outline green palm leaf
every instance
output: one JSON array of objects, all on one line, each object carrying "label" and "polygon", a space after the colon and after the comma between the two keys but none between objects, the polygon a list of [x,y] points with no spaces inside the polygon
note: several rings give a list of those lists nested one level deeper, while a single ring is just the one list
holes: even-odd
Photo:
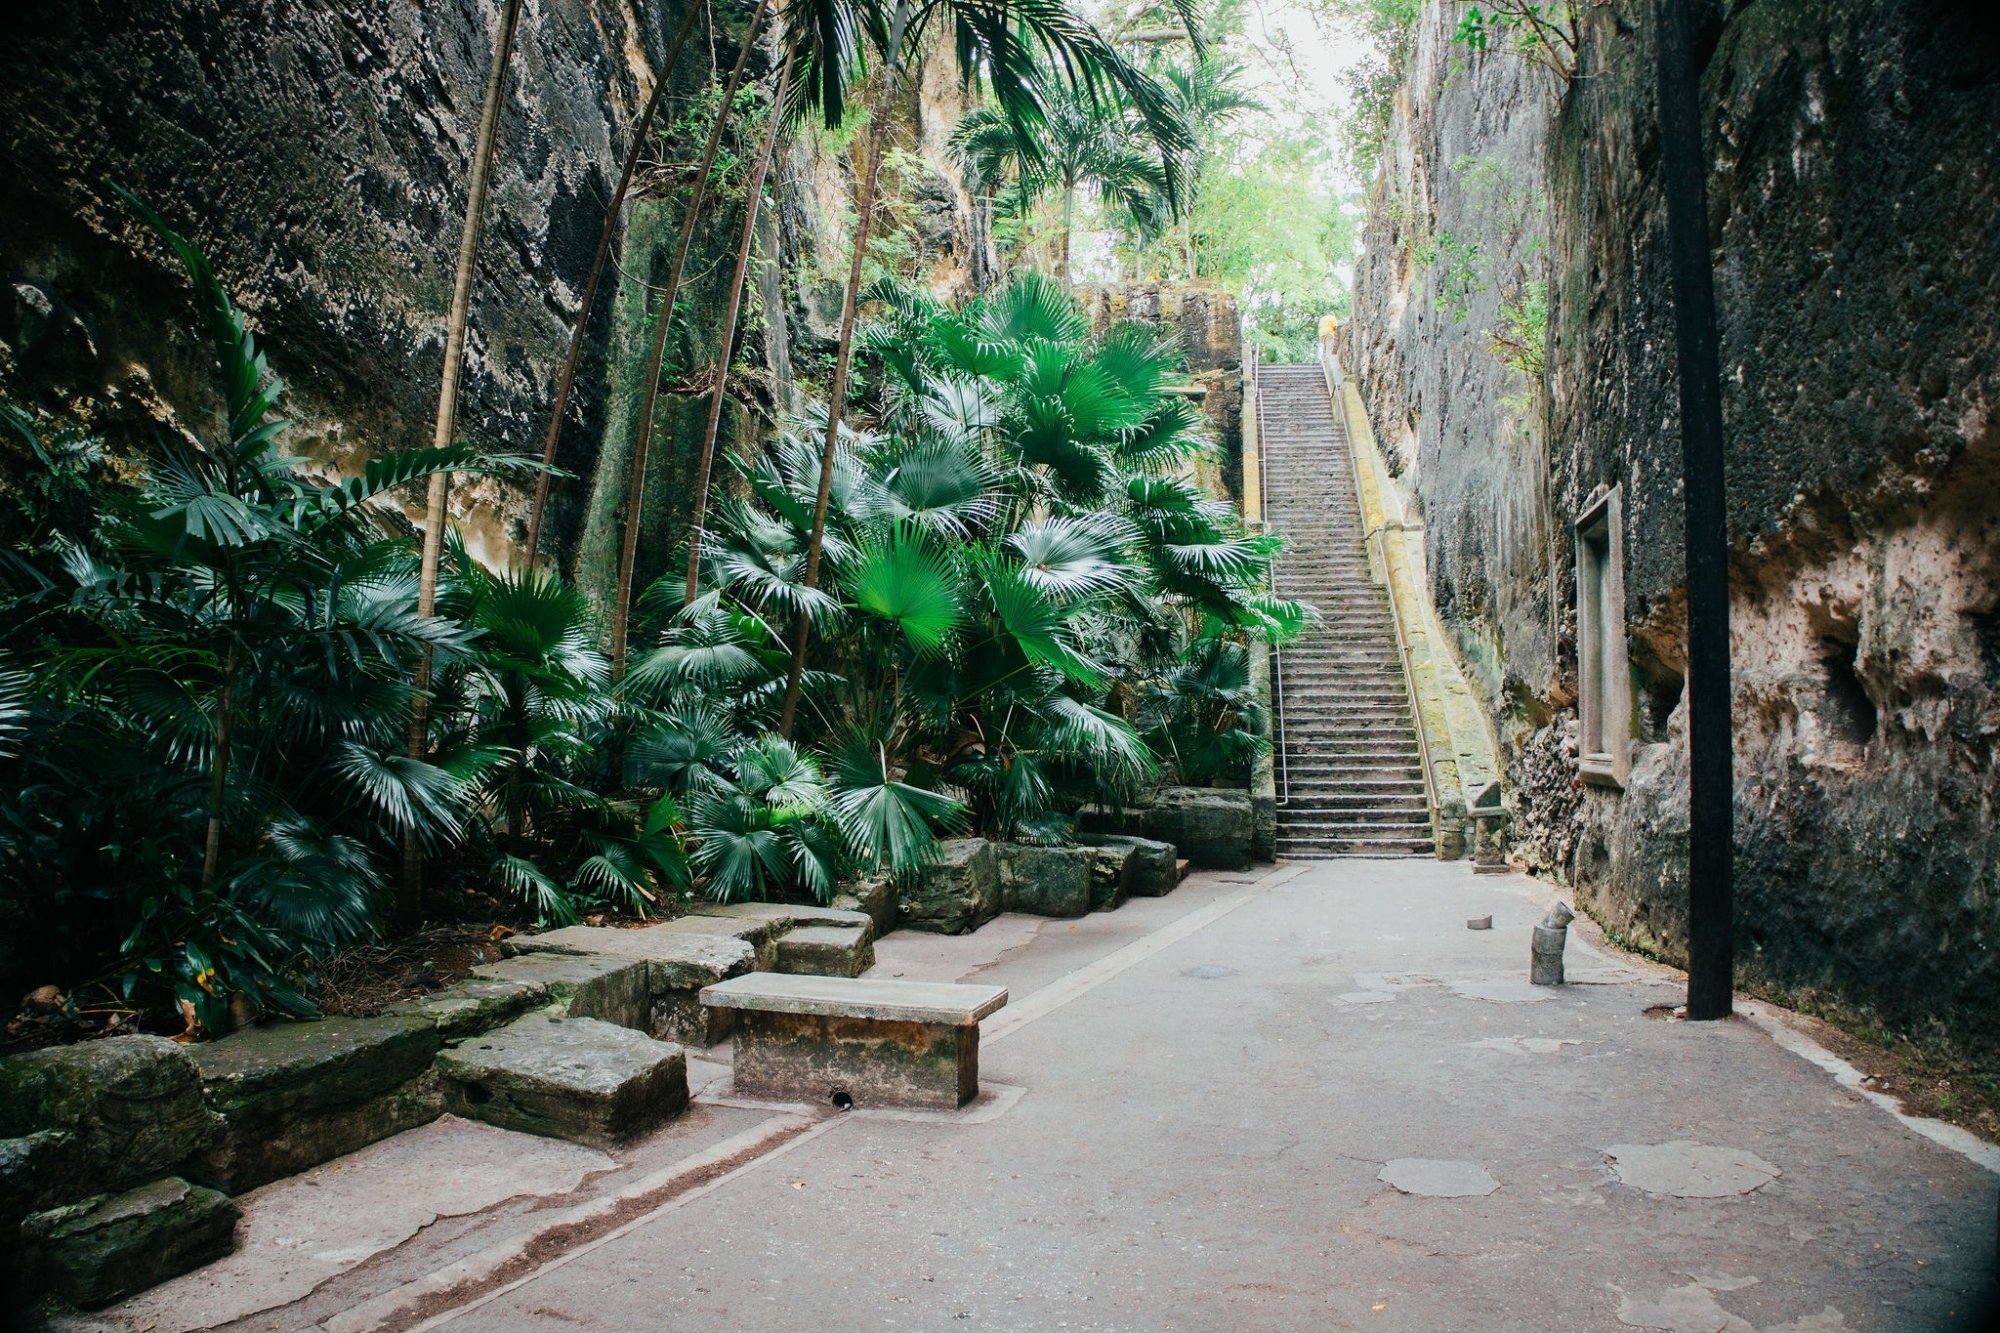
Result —
[{"label": "green palm leaf", "polygon": [[964,617],[962,575],[954,558],[915,526],[898,522],[886,536],[864,541],[855,564],[843,577],[849,595],[861,610],[896,624],[920,655],[944,653]]}]

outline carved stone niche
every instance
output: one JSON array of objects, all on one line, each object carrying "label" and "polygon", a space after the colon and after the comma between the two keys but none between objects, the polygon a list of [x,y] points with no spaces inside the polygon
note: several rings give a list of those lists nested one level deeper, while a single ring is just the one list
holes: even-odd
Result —
[{"label": "carved stone niche", "polygon": [[1625,609],[1622,494],[1619,486],[1610,487],[1588,505],[1575,522],[1577,582],[1578,668],[1581,725],[1578,762],[1583,781],[1621,789],[1630,773],[1633,711],[1631,676],[1628,665]]}]

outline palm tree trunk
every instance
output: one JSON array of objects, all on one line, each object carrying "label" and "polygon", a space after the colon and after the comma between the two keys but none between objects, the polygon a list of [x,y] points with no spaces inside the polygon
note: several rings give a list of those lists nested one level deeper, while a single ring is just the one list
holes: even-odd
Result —
[{"label": "palm tree trunk", "polygon": [[211,804],[206,833],[201,888],[211,888],[218,874],[224,815],[223,810],[231,756],[237,677],[240,666],[240,644],[232,637],[225,663],[223,683],[218,702],[214,741],[216,749],[212,764]]},{"label": "palm tree trunk", "polygon": [[[832,479],[851,366],[859,292],[875,208],[886,123],[895,97],[898,67],[892,60],[887,60],[883,94],[871,119],[867,150],[868,157],[860,196],[853,252],[844,297],[834,376],[829,397],[829,419],[820,463],[817,499],[807,549],[803,585],[809,589],[817,586]],[[791,737],[800,691],[805,656],[810,637],[810,617],[802,609],[796,628],[778,731],[781,737]]]},{"label": "palm tree trunk", "polygon": [[595,255],[580,301],[557,386],[541,459],[545,470],[538,474],[528,527],[525,562],[529,569],[535,565],[551,477],[547,469],[553,465],[589,317],[627,194],[658,109],[687,38],[706,7],[693,3],[669,50],[632,137],[617,186],[608,206]]},{"label": "palm tree trunk", "polygon": [[[448,318],[443,377],[433,436],[434,448],[448,447],[454,434],[471,290],[506,79],[518,20],[520,0],[507,0],[503,7],[472,160],[466,213],[458,256],[453,297]],[[418,594],[418,614],[428,617],[434,613],[449,486],[449,474],[437,473],[429,482]],[[429,651],[418,660],[408,741],[411,756],[421,758],[428,748],[428,700],[433,666]],[[422,855],[413,832],[405,837],[402,893],[398,912],[412,923],[420,911]]]},{"label": "palm tree trunk", "polygon": [[690,524],[690,550],[684,601],[691,604],[697,593],[703,522],[729,368],[764,185],[780,128],[798,41],[796,34],[787,44],[785,60],[779,76],[765,139],[749,187],[716,368],[715,383],[702,444]]},{"label": "palm tree trunk", "polygon": [[1063,281],[1066,289],[1073,286],[1071,279],[1071,252],[1073,221],[1074,183],[1066,180],[1063,195],[1062,226],[1060,258]]},{"label": "palm tree trunk", "polygon": [[760,0],[744,34],[742,51],[725,87],[713,121],[677,240],[677,249],[663,295],[644,378],[646,387],[633,448],[610,633],[613,680],[622,681],[626,666],[629,619],[639,534],[643,511],[646,469],[667,341],[696,221],[706,198],[707,187],[722,134],[770,0]]}]

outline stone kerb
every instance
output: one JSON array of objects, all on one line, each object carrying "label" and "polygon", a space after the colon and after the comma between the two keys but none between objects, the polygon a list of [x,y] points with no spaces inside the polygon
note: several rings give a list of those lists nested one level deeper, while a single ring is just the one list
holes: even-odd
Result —
[{"label": "stone kerb", "polygon": [[386,1016],[275,1023],[189,1048],[200,1071],[204,1096],[227,1124],[218,1139],[195,1158],[188,1175],[234,1194],[310,1167],[436,1118],[442,1111],[441,1097],[429,1067],[442,1042],[434,1024],[420,1017]]}]

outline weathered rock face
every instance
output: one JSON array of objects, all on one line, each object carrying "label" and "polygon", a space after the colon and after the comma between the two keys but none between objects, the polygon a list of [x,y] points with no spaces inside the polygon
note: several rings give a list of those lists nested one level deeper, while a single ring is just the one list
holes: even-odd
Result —
[{"label": "weathered rock face", "polygon": [[[14,350],[20,389],[46,398],[105,397],[135,417],[184,415],[214,401],[213,374],[171,259],[102,184],[107,177],[132,189],[203,247],[291,387],[284,409],[300,425],[291,447],[334,468],[350,468],[380,449],[429,444],[468,168],[500,7],[489,0],[451,0],[418,6],[375,0],[343,8],[238,6],[215,0],[95,0],[81,8],[28,15],[0,60],[0,112],[11,126],[6,159],[12,186],[0,208],[0,274],[10,285],[11,325],[0,334]],[[537,452],[549,393],[625,142],[680,7],[527,6],[501,124],[489,225],[473,304],[460,432],[481,447]],[[458,516],[475,554],[497,560],[519,520],[520,496],[486,483],[461,487]]]},{"label": "weathered rock face", "polygon": [[[247,6],[216,0],[91,0],[23,16],[0,58],[0,114],[10,130],[0,156],[11,183],[0,206],[0,395],[82,413],[121,445],[150,442],[153,422],[197,423],[218,404],[211,358],[197,333],[180,270],[103,182],[130,187],[205,250],[289,388],[281,408],[297,425],[286,447],[331,472],[353,470],[376,452],[430,443],[471,153],[501,0],[366,0],[345,7]],[[559,366],[630,135],[685,7],[527,2],[519,23],[473,300],[458,435],[483,449],[539,455]],[[615,264],[599,294],[557,462],[577,476],[552,487],[548,545],[562,566],[593,594],[608,594],[652,320],[646,293],[664,283],[676,243],[679,180],[653,169],[636,179]],[[809,275],[843,274],[854,174],[831,140],[801,132],[774,166],[775,214],[761,225],[759,265],[740,337],[748,369],[724,418],[723,445],[755,449],[774,407],[796,404],[792,341],[807,344],[809,380],[839,312],[839,286]],[[937,59],[892,114],[914,148],[897,156],[889,224],[911,271],[943,295],[961,294],[991,279],[991,239],[952,169],[943,143],[964,102],[946,59]],[[655,424],[640,569],[642,582],[667,567],[682,531],[707,400],[686,396],[686,379],[710,364],[742,213],[733,196],[698,226],[683,298],[696,313],[678,333]],[[460,478],[452,509],[473,556],[506,565],[525,533],[529,485]],[[697,23],[659,121],[669,124],[735,55],[750,5],[725,4]],[[767,96],[775,69],[769,40],[749,71]]]},{"label": "weathered rock face", "polygon": [[1204,392],[1200,402],[1220,455],[1213,465],[1203,465],[1201,480],[1211,493],[1239,502],[1242,498],[1242,427],[1243,357],[1240,313],[1234,297],[1222,288],[1201,283],[1153,282],[1084,287],[1077,294],[1097,331],[1128,320],[1152,324],[1177,342],[1186,360],[1190,381]]},{"label": "weathered rock face", "polygon": [[[2000,264],[2000,181],[1989,128],[2000,119],[2000,46],[1980,10],[1904,0],[1847,0],[1835,5],[1705,5],[1700,24],[1733,541],[1739,958],[1749,980],[1805,989],[1914,1027],[1947,1020],[1960,1039],[2000,1045],[2000,898],[1994,735],[2000,731],[2000,299],[1990,279]],[[1651,6],[1618,0],[1588,14],[1579,82],[1563,97],[1541,69],[1493,56],[1453,72],[1450,6],[1425,6],[1410,89],[1375,193],[1345,351],[1403,481],[1422,508],[1434,596],[1498,718],[1519,806],[1514,828],[1528,863],[1577,885],[1579,901],[1627,934],[1677,958],[1685,942],[1686,783],[1679,420],[1654,110]],[[1620,790],[1577,784],[1575,517],[1611,485],[1622,489],[1625,629],[1633,695],[1631,773]],[[1531,385],[1490,351],[1512,288],[1544,273],[1548,284],[1547,378]]]}]

